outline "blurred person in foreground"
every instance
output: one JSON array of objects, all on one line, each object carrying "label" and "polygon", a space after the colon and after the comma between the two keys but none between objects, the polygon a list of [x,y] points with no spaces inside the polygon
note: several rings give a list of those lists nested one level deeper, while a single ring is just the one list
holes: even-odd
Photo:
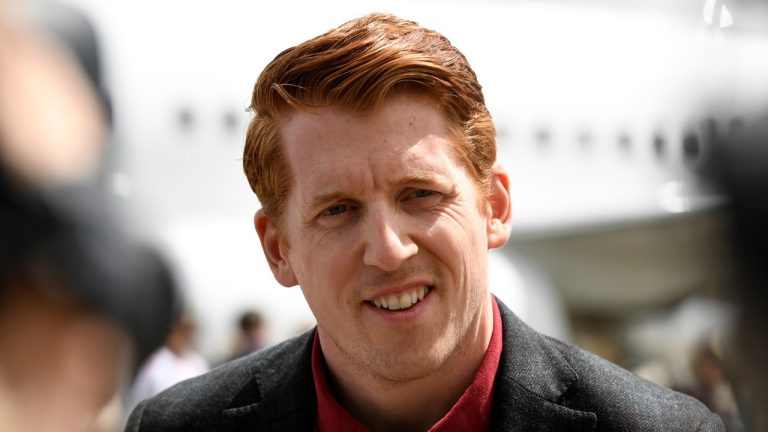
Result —
[{"label": "blurred person in foreground", "polygon": [[[110,400],[114,399],[133,363],[159,344],[173,296],[162,265],[154,254],[130,247],[115,236],[108,219],[78,207],[71,198],[80,197],[92,189],[81,186],[96,173],[109,128],[96,77],[85,72],[81,49],[58,35],[48,25],[66,23],[88,42],[93,35],[83,18],[68,8],[46,9],[44,16],[63,20],[53,23],[31,13],[25,20],[10,3],[0,2],[0,431],[56,431],[113,430],[120,426],[120,413],[107,422],[99,415]],[[151,303],[139,310],[140,303]]]},{"label": "blurred person in foreground", "polygon": [[464,56],[442,35],[391,15],[373,14],[352,21],[279,54],[262,73],[255,85],[251,107],[256,114],[249,126],[244,154],[245,172],[263,207],[255,216],[255,225],[267,260],[278,282],[287,287],[299,285],[317,321],[316,330],[230,363],[196,379],[186,381],[136,407],[127,429],[134,431],[252,430],[313,431],[400,431],[567,430],[720,431],[721,420],[695,399],[657,386],[594,355],[542,335],[527,326],[488,291],[487,250],[504,246],[510,236],[511,210],[508,175],[496,162],[495,131],[476,77]]}]

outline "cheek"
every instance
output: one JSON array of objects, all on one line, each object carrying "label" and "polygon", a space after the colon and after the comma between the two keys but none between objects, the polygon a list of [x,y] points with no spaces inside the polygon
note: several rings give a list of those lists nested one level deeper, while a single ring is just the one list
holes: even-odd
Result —
[{"label": "cheek", "polygon": [[430,244],[432,249],[442,254],[450,253],[456,255],[457,260],[462,256],[475,254],[478,251],[484,250],[487,244],[484,220],[479,215],[455,214],[440,217],[432,224],[423,230],[424,236],[424,240]]},{"label": "cheek", "polygon": [[422,244],[445,268],[459,286],[474,286],[483,281],[477,280],[478,275],[484,274],[487,250],[486,232],[481,228],[470,229],[474,227],[482,227],[477,220],[444,218],[425,230]]},{"label": "cheek", "polygon": [[291,261],[299,284],[305,297],[310,304],[321,304],[327,302],[337,303],[343,295],[344,289],[348,282],[353,267],[351,254],[343,248],[335,247],[330,247],[329,242],[311,243],[309,245],[302,245],[302,254],[292,254]]}]

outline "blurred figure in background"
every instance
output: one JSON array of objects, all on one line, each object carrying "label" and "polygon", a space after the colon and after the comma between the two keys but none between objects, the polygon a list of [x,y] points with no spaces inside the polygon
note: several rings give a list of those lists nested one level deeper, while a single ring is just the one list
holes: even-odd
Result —
[{"label": "blurred figure in background", "polygon": [[131,392],[131,407],[144,400],[164,390],[181,381],[207,372],[209,368],[207,361],[192,349],[195,332],[195,322],[189,314],[181,314],[166,337],[164,345],[149,357],[145,364],[140,368]]},{"label": "blurred figure in background", "polygon": [[115,430],[119,414],[104,424],[97,419],[109,400],[114,400],[131,367],[159,344],[169,325],[175,294],[164,264],[155,253],[132,246],[124,240],[104,213],[90,211],[104,203],[96,197],[90,179],[96,178],[108,129],[108,107],[99,91],[95,37],[86,19],[70,9],[51,5],[31,14],[27,22],[13,7],[18,5],[0,1],[0,431],[56,431]]},{"label": "blurred figure in background", "polygon": [[239,326],[239,331],[233,355],[229,358],[232,360],[259,350],[265,347],[266,334],[266,330],[263,317],[259,312],[253,311],[247,311],[242,314],[238,322]]},{"label": "blurred figure in background", "polygon": [[724,423],[727,431],[740,431],[744,429],[739,417],[738,408],[730,384],[726,378],[723,361],[712,345],[711,340],[706,343],[702,343],[694,353],[691,364],[694,381],[691,387],[677,389],[682,392],[690,395],[701,401],[711,410],[720,416]]}]

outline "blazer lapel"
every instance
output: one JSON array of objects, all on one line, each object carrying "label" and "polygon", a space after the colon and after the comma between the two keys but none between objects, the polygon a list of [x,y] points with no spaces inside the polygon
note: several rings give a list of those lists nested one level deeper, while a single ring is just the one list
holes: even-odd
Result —
[{"label": "blazer lapel", "polygon": [[221,430],[236,431],[313,431],[316,419],[316,400],[311,365],[312,343],[314,339],[314,330],[304,335],[293,344],[287,346],[281,351],[262,362],[253,365],[252,379],[243,386],[221,414],[226,426]]},{"label": "blazer lapel", "polygon": [[[526,431],[595,431],[596,417],[594,413],[580,411],[571,409],[553,402],[548,401],[536,395],[514,382],[507,382],[494,392],[494,403],[490,431],[496,432],[507,431],[521,432]],[[497,381],[497,385],[503,384]]]},{"label": "blazer lapel", "polygon": [[525,324],[497,299],[502,318],[503,338],[503,348],[494,389],[491,431],[594,431],[597,417],[594,413],[575,410],[561,404],[562,397],[577,380],[578,376],[555,346],[548,341],[546,337],[536,332]]}]

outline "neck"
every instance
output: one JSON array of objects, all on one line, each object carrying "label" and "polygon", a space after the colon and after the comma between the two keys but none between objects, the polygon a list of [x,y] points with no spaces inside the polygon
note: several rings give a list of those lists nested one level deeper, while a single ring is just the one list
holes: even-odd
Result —
[{"label": "neck", "polygon": [[493,307],[490,292],[484,302],[463,339],[441,365],[426,376],[410,381],[392,381],[368,372],[335,351],[332,341],[319,330],[319,337],[328,368],[328,384],[338,402],[357,419],[374,431],[426,431],[447,413],[473,381],[487,350],[493,331]]}]

